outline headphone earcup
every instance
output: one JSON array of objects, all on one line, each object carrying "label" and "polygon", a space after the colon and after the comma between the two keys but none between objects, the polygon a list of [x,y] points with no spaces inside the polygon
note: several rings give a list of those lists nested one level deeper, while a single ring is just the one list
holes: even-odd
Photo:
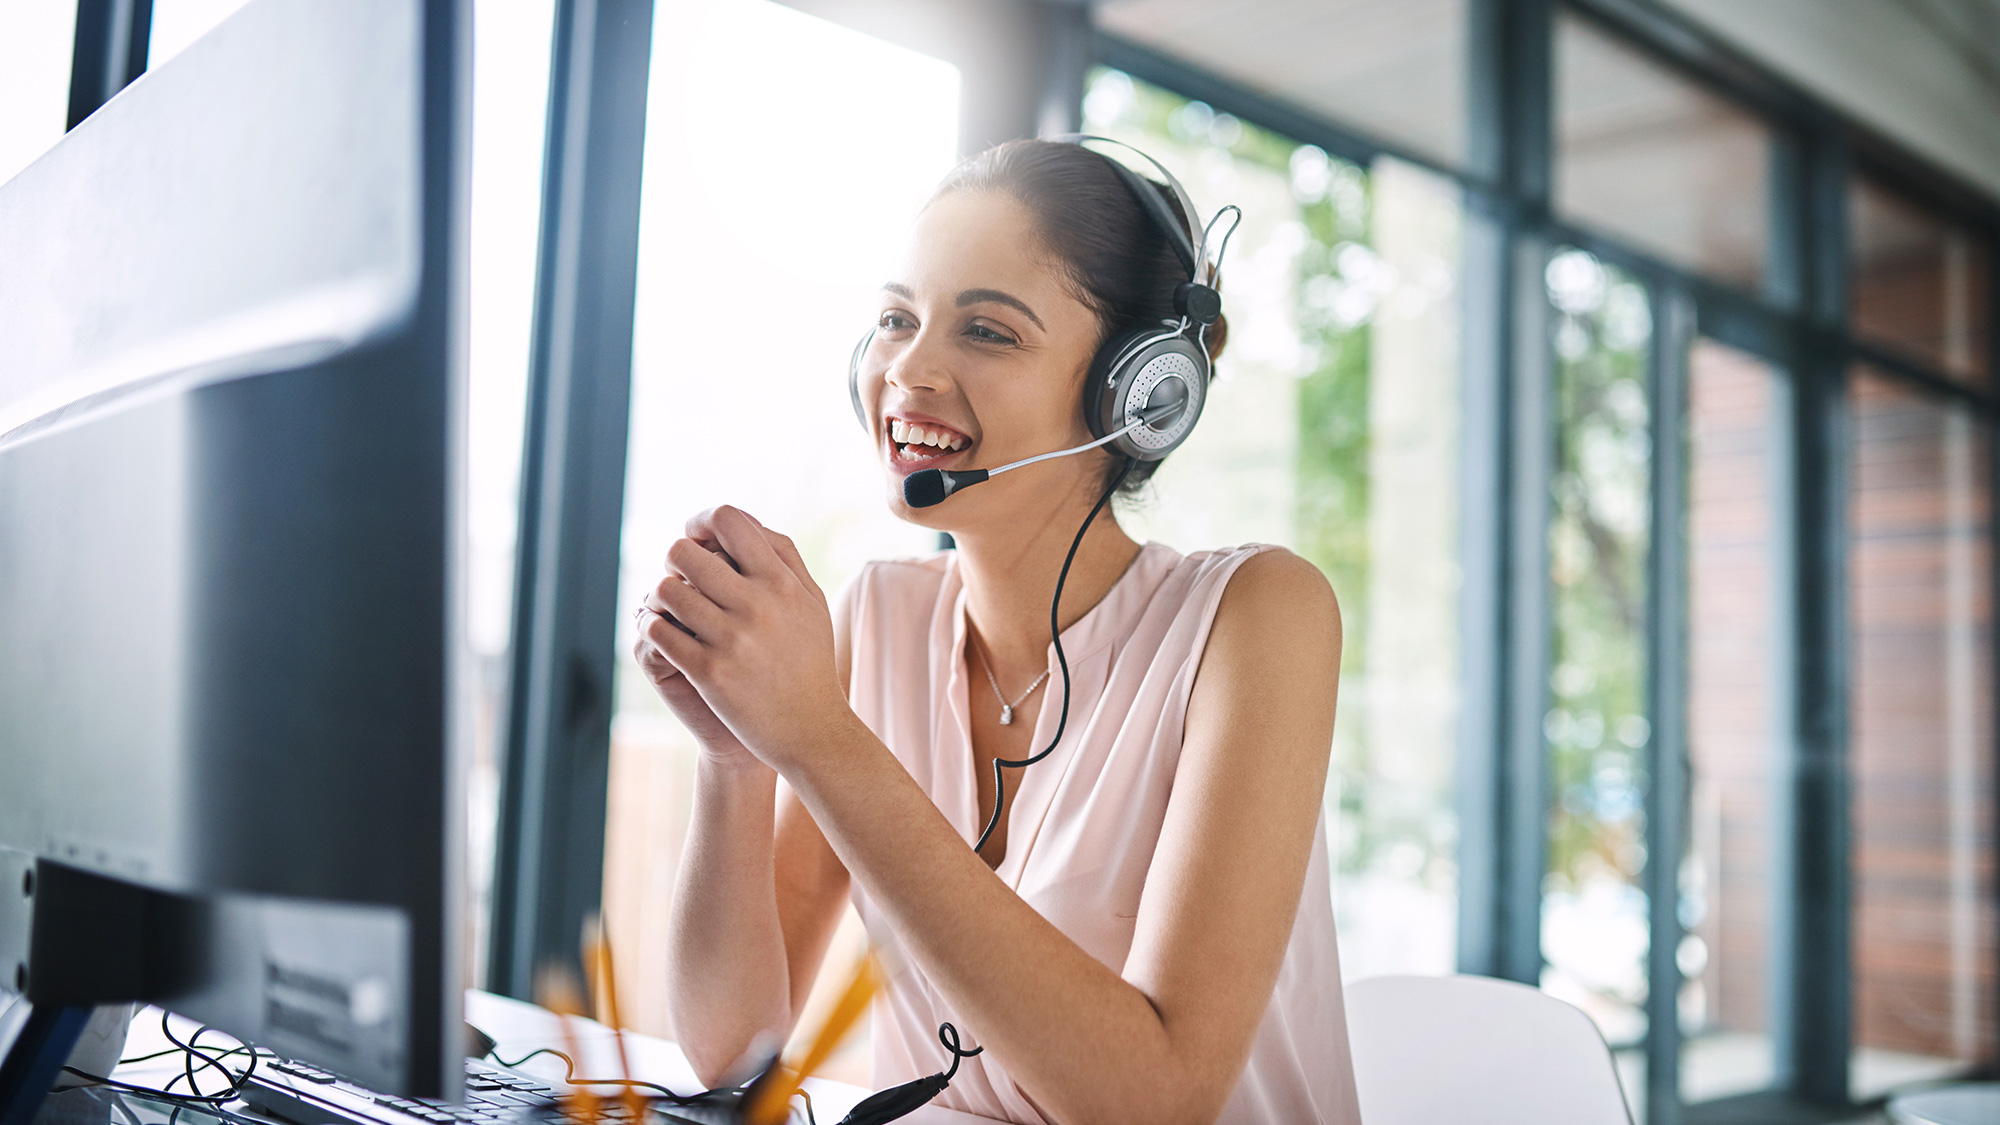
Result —
[{"label": "headphone earcup", "polygon": [[848,379],[851,403],[857,422],[865,432],[871,429],[859,388],[859,364],[871,345],[877,330],[872,328],[861,339],[851,354]]},{"label": "headphone earcup", "polygon": [[1201,414],[1210,377],[1209,358],[1196,342],[1181,333],[1172,321],[1124,332],[1105,344],[1093,363],[1084,398],[1086,418],[1094,437],[1103,437],[1145,416],[1148,410],[1181,399],[1185,404],[1179,412],[1138,428],[1112,442],[1110,448],[1127,457],[1143,461],[1160,461],[1186,440]]}]

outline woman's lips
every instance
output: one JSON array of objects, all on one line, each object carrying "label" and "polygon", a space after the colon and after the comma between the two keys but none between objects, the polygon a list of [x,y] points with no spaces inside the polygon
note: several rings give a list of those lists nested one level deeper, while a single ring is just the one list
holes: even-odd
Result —
[{"label": "woman's lips", "polygon": [[893,414],[883,418],[883,446],[890,469],[902,477],[928,469],[943,468],[970,451],[972,438],[930,417]]}]

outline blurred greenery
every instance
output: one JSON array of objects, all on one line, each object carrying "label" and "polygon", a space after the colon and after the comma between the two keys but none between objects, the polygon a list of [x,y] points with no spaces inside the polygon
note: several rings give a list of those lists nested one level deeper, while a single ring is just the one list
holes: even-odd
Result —
[{"label": "blurred greenery", "polygon": [[[1344,626],[1343,679],[1351,685],[1365,675],[1368,664],[1369,514],[1369,415],[1371,277],[1343,277],[1343,259],[1365,266],[1375,261],[1372,253],[1353,254],[1353,248],[1369,249],[1371,180],[1362,168],[1146,83],[1130,81],[1130,101],[1123,99],[1124,76],[1119,76],[1118,122],[1181,143],[1226,151],[1230,159],[1275,171],[1291,180],[1305,239],[1296,259],[1301,369],[1297,371],[1297,441],[1293,549],[1322,569],[1342,598]],[[1338,870],[1351,873],[1370,869],[1391,844],[1414,841],[1428,861],[1450,862],[1446,842],[1433,839],[1427,823],[1406,823],[1368,814],[1371,794],[1365,707],[1344,708],[1336,738],[1331,791],[1339,794],[1340,844],[1335,850]],[[1112,72],[1099,70],[1092,83]]]},{"label": "blurred greenery", "polygon": [[1550,889],[1579,892],[1595,878],[1637,884],[1645,862],[1643,798],[1647,783],[1643,752],[1650,734],[1645,693],[1647,565],[1650,548],[1650,449],[1646,370],[1650,328],[1643,287],[1581,251],[1565,249],[1553,256],[1548,273],[1550,297],[1557,310],[1555,380],[1558,443],[1549,544],[1554,618],[1549,710],[1544,725],[1555,801],[1550,813]]}]

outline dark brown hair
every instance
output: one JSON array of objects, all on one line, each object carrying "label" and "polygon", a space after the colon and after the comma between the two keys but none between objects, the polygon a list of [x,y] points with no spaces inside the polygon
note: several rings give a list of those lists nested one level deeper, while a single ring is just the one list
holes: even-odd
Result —
[{"label": "dark brown hair", "polygon": [[[1174,289],[1190,279],[1167,235],[1104,156],[1075,144],[1037,140],[1014,140],[995,146],[959,165],[938,188],[937,196],[964,191],[1000,192],[1023,204],[1035,218],[1043,250],[1063,269],[1078,297],[1097,313],[1101,328],[1096,347],[1125,331],[1162,320],[1178,319],[1173,306]],[[1203,331],[1210,358],[1219,357],[1227,340],[1227,318],[1220,318]],[[1118,491],[1128,495],[1141,489],[1160,462],[1135,464]],[[1185,219],[1177,196],[1166,186],[1147,179],[1148,187],[1159,192],[1177,219]],[[1106,468],[1106,483],[1120,465],[1111,457]]]}]

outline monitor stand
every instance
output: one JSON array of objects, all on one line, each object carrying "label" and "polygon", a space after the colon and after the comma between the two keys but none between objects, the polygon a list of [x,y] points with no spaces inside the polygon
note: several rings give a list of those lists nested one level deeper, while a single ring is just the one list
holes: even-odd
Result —
[{"label": "monitor stand", "polygon": [[96,874],[10,848],[0,847],[0,1125],[28,1125],[60,1074],[98,1005],[171,996],[190,979],[187,933],[199,924],[199,912],[184,898]]},{"label": "monitor stand", "polygon": [[29,1125],[54,1084],[91,1017],[94,1008],[80,1005],[36,1004],[15,992],[0,1004],[9,1004],[0,1015],[0,1125]]}]

